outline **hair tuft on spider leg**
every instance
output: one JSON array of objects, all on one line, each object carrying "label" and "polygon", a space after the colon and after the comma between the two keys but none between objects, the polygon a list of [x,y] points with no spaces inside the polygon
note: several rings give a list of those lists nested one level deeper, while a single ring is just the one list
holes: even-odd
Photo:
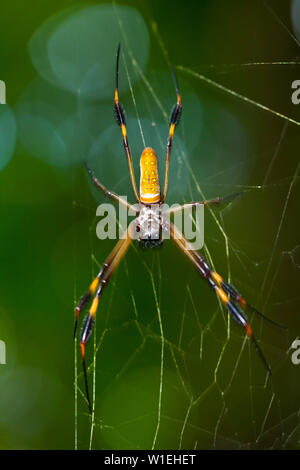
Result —
[{"label": "hair tuft on spider leg", "polygon": [[87,314],[84,320],[81,330],[81,342],[86,343],[87,343],[90,337],[91,336],[95,321],[94,317],[93,317],[89,314]]},{"label": "hair tuft on spider leg", "polygon": [[80,313],[84,308],[89,301],[91,297],[91,293],[89,290],[88,292],[84,294],[78,303],[75,309],[75,321],[74,328],[73,339],[75,340],[77,329],[78,321]]},{"label": "hair tuft on spider leg", "polygon": [[119,103],[114,105],[114,116],[117,123],[120,127],[122,124],[126,124],[127,120],[126,118],[126,114],[123,106]]},{"label": "hair tuft on spider leg", "polygon": [[178,104],[175,104],[172,109],[171,112],[169,120],[170,124],[175,124],[175,126],[178,125],[181,117],[182,111],[182,106],[178,106]]}]

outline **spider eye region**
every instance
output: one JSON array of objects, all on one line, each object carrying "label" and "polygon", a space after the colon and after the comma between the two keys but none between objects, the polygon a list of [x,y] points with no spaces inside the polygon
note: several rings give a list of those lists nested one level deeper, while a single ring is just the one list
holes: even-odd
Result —
[{"label": "spider eye region", "polygon": [[156,203],[160,201],[160,189],[158,171],[158,162],[157,158],[156,153],[152,148],[148,147],[143,150],[140,160],[140,201],[147,204]]}]

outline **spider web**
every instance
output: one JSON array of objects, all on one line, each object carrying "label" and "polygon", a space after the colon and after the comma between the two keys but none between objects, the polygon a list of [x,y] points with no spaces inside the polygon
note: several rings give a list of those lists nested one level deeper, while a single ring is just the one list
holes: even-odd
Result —
[{"label": "spider web", "polygon": [[[170,201],[180,203],[243,191],[243,197],[219,211],[207,211],[205,217],[205,245],[202,251],[213,268],[236,286],[246,299],[264,313],[288,327],[287,333],[275,329],[254,317],[250,317],[258,341],[273,370],[272,380],[267,383],[265,371],[250,342],[218,302],[214,294],[178,251],[167,240],[161,250],[145,252],[133,245],[113,277],[101,301],[94,333],[88,345],[88,378],[95,411],[91,417],[87,412],[82,372],[77,341],[75,347],[75,448],[135,449],[140,448],[163,449],[242,448],[299,448],[299,402],[297,396],[297,367],[290,363],[289,347],[297,334],[296,308],[298,300],[296,288],[299,271],[299,245],[294,235],[294,216],[299,163],[293,143],[299,140],[299,119],[280,111],[275,98],[270,104],[230,88],[230,77],[250,69],[253,78],[257,80],[266,69],[283,72],[298,64],[296,51],[294,60],[198,66],[175,64],[183,99],[184,113],[174,139],[170,175]],[[267,146],[258,148],[253,145],[220,168],[209,168],[201,177],[201,165],[208,156],[202,154],[196,143],[191,147],[188,118],[189,110],[195,121],[195,114],[186,96],[195,89],[205,101],[205,92],[215,104],[219,101],[233,108],[232,113],[243,121],[244,127],[253,119],[258,121],[257,127],[265,125],[270,133]],[[118,6],[114,5],[124,48],[122,80],[128,79],[130,92],[125,106],[129,115],[128,132],[130,144],[136,132],[140,146],[152,145],[151,135],[157,143],[162,168],[168,125],[168,117],[174,97],[171,79],[165,85],[159,85],[160,72],[146,76],[130,49],[126,30],[118,13]],[[74,239],[75,274],[74,283],[74,305],[113,247],[113,241],[98,241],[95,236],[95,210],[86,185],[86,193],[73,196],[74,210],[83,209],[89,219],[85,235]],[[154,18],[150,16],[148,20],[152,47],[169,65],[169,52]],[[268,4],[263,4],[268,17],[297,49],[298,41],[284,21]],[[90,279],[80,279],[80,289],[77,277],[82,261],[81,248],[87,241],[91,260]],[[120,173],[113,189],[128,187],[128,198],[132,197],[127,177]],[[137,176],[138,154],[132,152]],[[204,109],[201,119],[202,127],[207,114]],[[132,80],[138,78],[138,87],[132,86]],[[120,137],[120,159],[123,154]]]}]

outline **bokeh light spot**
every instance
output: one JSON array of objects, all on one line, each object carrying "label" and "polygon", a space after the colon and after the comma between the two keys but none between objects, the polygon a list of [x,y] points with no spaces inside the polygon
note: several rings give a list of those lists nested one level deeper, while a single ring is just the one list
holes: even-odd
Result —
[{"label": "bokeh light spot", "polygon": [[[41,76],[45,79],[67,90],[78,93],[83,97],[91,99],[99,98],[104,99],[110,99],[114,82],[113,77],[117,44],[121,42],[124,49],[130,50],[143,71],[147,62],[149,46],[149,38],[146,25],[139,12],[131,7],[107,5],[95,5],[77,9],[72,9],[51,18],[38,29],[30,40],[29,46],[32,62]],[[123,91],[130,86],[125,82],[122,86]],[[139,77],[133,77],[132,82],[136,81]]]}]

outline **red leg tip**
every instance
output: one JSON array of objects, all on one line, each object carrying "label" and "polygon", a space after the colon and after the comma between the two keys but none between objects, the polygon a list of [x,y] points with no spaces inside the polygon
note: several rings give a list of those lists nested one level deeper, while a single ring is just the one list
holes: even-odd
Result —
[{"label": "red leg tip", "polygon": [[247,304],[246,300],[240,296],[239,295],[238,301],[239,305],[244,309],[246,308]]},{"label": "red leg tip", "polygon": [[81,308],[77,307],[76,306],[75,313],[76,320],[78,320],[79,315],[80,311],[80,309]]},{"label": "red leg tip", "polygon": [[247,336],[250,338],[252,338],[253,334],[251,326],[248,324],[247,323],[246,328]]}]

